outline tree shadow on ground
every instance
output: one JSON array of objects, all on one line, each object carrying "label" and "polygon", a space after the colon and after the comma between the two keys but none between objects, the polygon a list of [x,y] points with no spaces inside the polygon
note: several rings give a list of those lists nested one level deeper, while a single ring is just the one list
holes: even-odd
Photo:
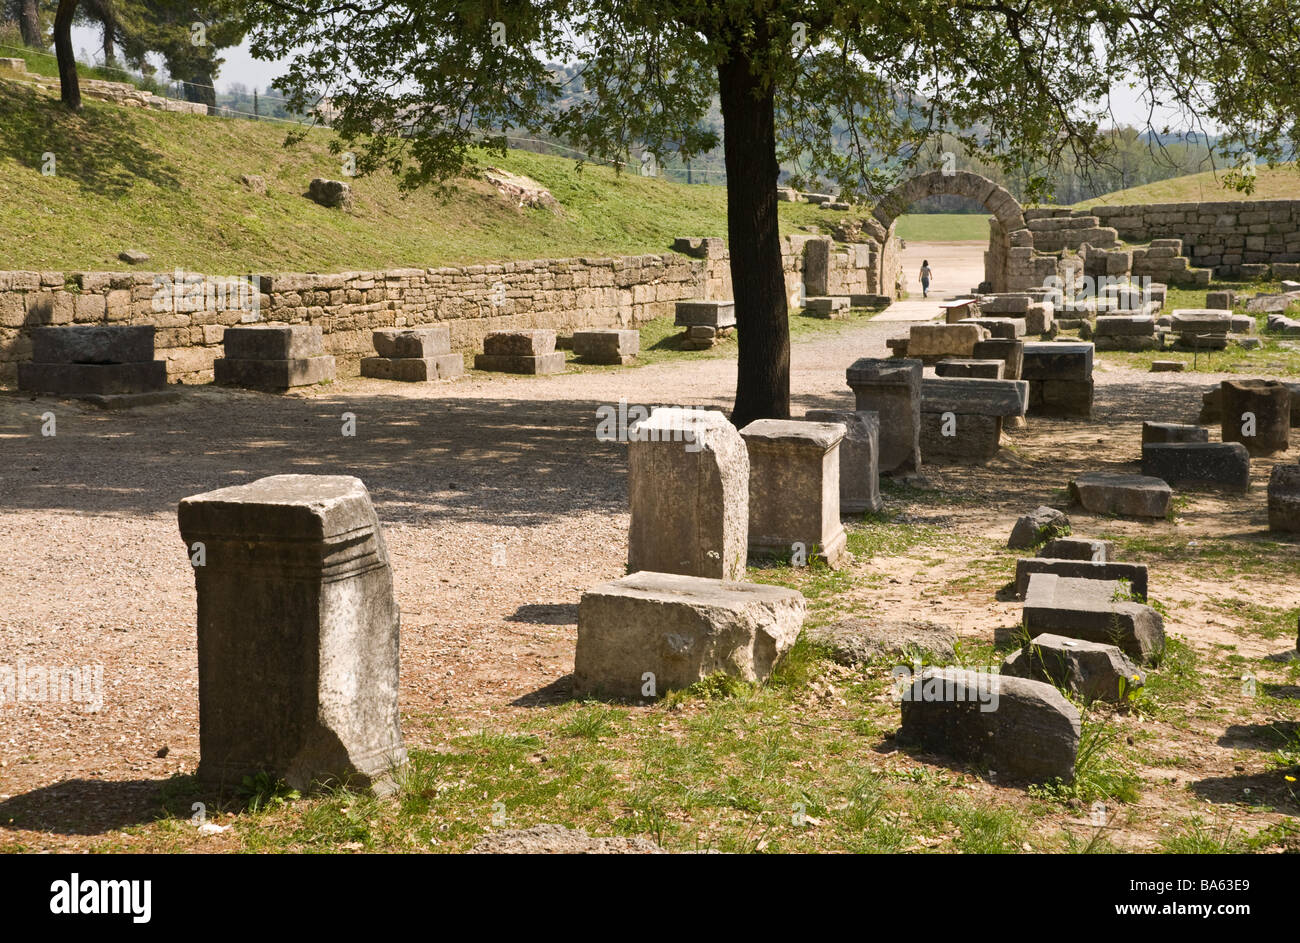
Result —
[{"label": "tree shadow on ground", "polygon": [[160,800],[161,790],[166,780],[132,780],[120,781],[73,779],[42,787],[0,802],[0,830],[25,830],[70,835],[96,836],[131,826],[150,823],[166,816]]},{"label": "tree shadow on ground", "polygon": [[6,82],[0,84],[0,123],[14,132],[0,137],[0,155],[39,173],[43,168],[45,152],[54,154],[57,178],[73,181],[82,191],[116,199],[126,196],[138,181],[146,181],[164,189],[181,189],[181,184],[166,159],[141,141],[138,125],[127,108],[92,107],[73,114],[56,98],[39,93],[32,87]]},{"label": "tree shadow on ground", "polygon": [[519,606],[513,614],[507,617],[505,621],[510,622],[540,625],[576,625],[578,621],[578,605],[571,603],[555,603],[551,604],[526,604]]},{"label": "tree shadow on ground", "polygon": [[573,700],[573,674],[569,673],[529,693],[519,696],[510,702],[511,706],[535,708],[550,707]]},{"label": "tree shadow on ground", "polygon": [[[1289,770],[1282,768],[1260,773],[1208,777],[1192,783],[1189,788],[1199,798],[1218,804],[1255,806],[1269,808],[1292,815],[1300,812],[1300,765]],[[1297,782],[1288,782],[1286,776],[1296,777]]]}]

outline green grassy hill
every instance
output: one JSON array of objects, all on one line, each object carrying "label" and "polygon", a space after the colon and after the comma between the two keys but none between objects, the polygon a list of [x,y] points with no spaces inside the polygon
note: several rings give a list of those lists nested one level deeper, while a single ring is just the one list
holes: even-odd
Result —
[{"label": "green grassy hill", "polygon": [[1265,166],[1258,167],[1255,190],[1249,195],[1224,187],[1224,171],[1211,171],[1178,177],[1110,193],[1075,204],[1076,210],[1094,206],[1152,203],[1286,199],[1300,199],[1300,171],[1293,162],[1270,169]]}]

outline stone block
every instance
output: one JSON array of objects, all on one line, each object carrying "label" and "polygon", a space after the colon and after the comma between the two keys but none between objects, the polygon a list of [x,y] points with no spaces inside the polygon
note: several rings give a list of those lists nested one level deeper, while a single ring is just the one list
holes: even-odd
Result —
[{"label": "stone block", "polygon": [[629,431],[628,480],[630,510],[628,571],[651,571],[736,581],[745,577],[749,527],[749,458],[744,439],[719,411],[660,408]]},{"label": "stone block", "polygon": [[764,681],[801,632],[806,602],[797,591],[772,586],[643,571],[597,586],[585,592],[580,600],[572,693],[579,697],[593,694],[639,700],[651,674],[656,695],[685,688],[718,673],[752,682]]},{"label": "stone block", "polygon": [[734,300],[704,300],[696,299],[687,301],[677,301],[675,307],[675,325],[688,327],[697,325],[708,326],[716,328],[734,327],[736,323]]},{"label": "stone block", "polygon": [[32,360],[39,363],[84,364],[127,364],[153,361],[155,354],[155,328],[151,326],[70,325],[54,327],[36,327],[31,329]]},{"label": "stone block", "polygon": [[1047,682],[1071,692],[1086,702],[1099,701],[1123,703],[1145,684],[1145,673],[1116,646],[1045,633],[1032,639],[1028,646],[1007,656],[1000,671],[1004,676],[1019,677]]},{"label": "stone block", "polygon": [[1168,361],[1156,360],[1151,363],[1150,372],[1184,372],[1186,367],[1185,363],[1181,361]]},{"label": "stone block", "polygon": [[1232,323],[1232,311],[1224,309],[1210,309],[1176,309],[1171,313],[1170,326],[1175,333],[1191,335],[1217,335],[1230,333]]},{"label": "stone block", "polygon": [[17,364],[17,383],[19,391],[77,397],[148,393],[163,390],[166,386],[166,362],[159,360],[148,360],[139,362],[104,364],[70,363],[33,363],[21,362]]},{"label": "stone block", "polygon": [[1267,491],[1267,502],[1269,530],[1287,533],[1300,533],[1300,465],[1288,465],[1278,464],[1273,467]]},{"label": "stone block", "polygon": [[443,324],[439,326],[415,328],[385,328],[373,332],[373,341],[376,352],[380,358],[395,359],[428,359],[450,354],[451,350],[449,328]]},{"label": "stone block", "polygon": [[309,184],[309,197],[315,202],[323,206],[331,208],[349,208],[352,202],[351,187],[347,182],[314,177]]},{"label": "stone block", "polygon": [[973,415],[1007,417],[1024,415],[1028,405],[1029,382],[1022,380],[935,377],[922,380],[922,413],[941,413],[950,412],[956,415]]},{"label": "stone block", "polygon": [[835,568],[847,561],[847,542],[839,511],[839,447],[847,432],[842,424],[763,419],[754,421],[740,431],[749,453],[749,553],[787,558],[801,545],[807,559],[818,558]]},{"label": "stone block", "polygon": [[1148,518],[1165,518],[1168,512],[1173,490],[1164,480],[1148,476],[1098,472],[1079,475],[1069,485],[1070,498],[1091,513]]},{"label": "stone block", "polygon": [[[483,353],[488,356],[503,357],[541,357],[555,352],[556,334],[554,330],[544,329],[535,330],[503,331],[494,331],[487,334],[483,342]],[[516,372],[532,372],[530,371],[512,371]]]},{"label": "stone block", "polygon": [[973,324],[983,328],[988,334],[987,339],[1015,340],[1023,337],[1026,332],[1025,320],[1021,318],[997,317],[968,317],[954,323],[961,324]]},{"label": "stone block", "polygon": [[1089,343],[1057,342],[1029,342],[1024,344],[1022,379],[1034,381],[1039,380],[1057,381],[1066,380],[1092,380],[1094,345]]},{"label": "stone block", "polygon": [[603,329],[576,331],[573,336],[572,349],[577,357],[586,362],[602,364],[627,365],[635,361],[639,353],[640,335],[638,330]]},{"label": "stone block", "polygon": [[976,324],[964,323],[960,324],[920,324],[911,326],[909,334],[908,353],[910,357],[922,359],[972,358],[975,343],[988,338],[988,332]]},{"label": "stone block", "polygon": [[344,784],[385,794],[393,789],[393,773],[405,765],[399,714],[399,617],[385,541],[368,493],[359,479],[343,476],[281,475],[186,498],[179,505],[180,532],[192,561],[201,547],[203,564],[196,566],[200,781],[233,789],[246,777],[265,772],[302,791],[319,784]]},{"label": "stone block", "polygon": [[1232,309],[1236,303],[1235,292],[1231,290],[1206,292],[1206,309],[1225,310]]},{"label": "stone block", "polygon": [[1045,506],[1039,506],[1028,514],[1020,516],[1014,525],[1007,544],[1008,549],[1020,549],[1032,547],[1058,535],[1068,534],[1071,526],[1068,516],[1059,510]]},{"label": "stone block", "polygon": [[1115,644],[1130,657],[1144,665],[1159,661],[1164,651],[1165,639],[1163,619],[1151,606],[1125,599],[1124,587],[1117,581],[1063,577],[1048,573],[1035,573],[1030,576],[1023,612],[1024,625],[1032,637],[1044,632],[1106,644]]},{"label": "stone block", "polygon": [[921,466],[921,451],[920,447],[922,364],[919,360],[892,358],[861,358],[846,369],[846,379],[855,396],[856,410],[877,412],[880,420],[879,465],[881,474],[905,474],[917,471]]},{"label": "stone block", "polygon": [[1001,378],[1015,380],[1022,379],[1024,341],[993,338],[979,342],[974,346],[972,358],[976,360],[1001,359],[1005,365]]},{"label": "stone block", "polygon": [[1094,329],[1095,337],[1149,337],[1155,334],[1155,320],[1152,316],[1138,315],[1107,315],[1097,317]]},{"label": "stone block", "polygon": [[1289,436],[1292,419],[1291,391],[1288,385],[1276,380],[1250,378],[1221,381],[1221,438],[1223,442],[1240,442],[1252,456],[1265,456],[1286,452],[1289,447]]},{"label": "stone block", "polygon": [[1166,442],[1145,444],[1142,448],[1142,474],[1165,480],[1169,485],[1184,488],[1211,487],[1234,491],[1247,491],[1250,484],[1249,454],[1245,446],[1236,442]]},{"label": "stone block", "polygon": [[1060,417],[1091,418],[1093,400],[1094,384],[1092,380],[1033,380],[1030,385],[1029,414],[1034,415]]},{"label": "stone block", "polygon": [[834,319],[846,315],[850,307],[848,296],[810,296],[805,298],[804,312],[811,316]]},{"label": "stone block", "polygon": [[305,324],[274,324],[244,325],[229,325],[223,335],[223,351],[227,360],[269,361],[282,360],[303,360],[325,356],[321,327]]},{"label": "stone block", "polygon": [[362,358],[360,362],[361,377],[406,382],[423,382],[457,377],[464,374],[464,360],[460,353],[450,353],[426,358],[407,358],[371,357]]},{"label": "stone block", "polygon": [[214,381],[217,385],[238,387],[268,392],[283,392],[292,388],[334,381],[336,373],[335,357],[326,355],[304,358],[264,360],[220,358],[213,362]]},{"label": "stone block", "polygon": [[1142,444],[1179,443],[1205,443],[1209,441],[1208,430],[1195,425],[1164,423],[1146,421],[1142,422]]},{"label": "stone block", "polygon": [[929,661],[948,662],[956,658],[957,632],[950,627],[919,620],[881,621],[873,617],[868,619],[849,618],[829,625],[810,626],[805,631],[807,640],[829,649],[832,657],[837,663],[847,665],[869,664],[879,659],[920,656]]},{"label": "stone block", "polygon": [[923,463],[940,465],[985,464],[999,453],[1003,420],[1000,416],[946,413],[922,411],[920,442]]},{"label": "stone block", "polygon": [[879,490],[878,454],[879,450],[879,416],[876,412],[845,410],[809,410],[804,417],[807,422],[838,423],[846,427],[846,435],[839,447],[840,514],[854,514],[879,511],[884,507]]},{"label": "stone block", "polygon": [[1073,779],[1081,728],[1078,711],[1053,686],[1039,681],[956,668],[926,668],[913,679],[902,678],[901,726],[896,736],[901,744],[914,745],[952,759],[977,764],[1004,778],[1034,782]]},{"label": "stone block", "polygon": [[1086,560],[1096,562],[1105,562],[1113,556],[1114,549],[1112,542],[1104,540],[1071,536],[1054,538],[1046,543],[1038,555],[1043,558],[1067,560]]},{"label": "stone block", "polygon": [[935,365],[935,372],[938,377],[952,378],[1002,379],[1007,364],[1002,359],[950,359],[941,361]]},{"label": "stone block", "polygon": [[523,355],[475,354],[474,368],[485,371],[532,375],[545,375],[561,373],[565,370],[565,358],[562,350],[535,356]]},{"label": "stone block", "polygon": [[1039,556],[1031,558],[1022,558],[1017,561],[1015,581],[1016,596],[1025,598],[1031,576],[1042,572],[1068,578],[1116,581],[1126,581],[1129,585],[1129,594],[1144,601],[1148,594],[1148,569],[1146,565],[1101,560],[1081,559],[1064,559]]}]

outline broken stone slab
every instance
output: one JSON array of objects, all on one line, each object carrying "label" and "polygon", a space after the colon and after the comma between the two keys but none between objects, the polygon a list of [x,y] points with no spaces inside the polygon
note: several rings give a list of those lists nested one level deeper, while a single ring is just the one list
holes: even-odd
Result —
[{"label": "broken stone slab", "polygon": [[474,368],[482,371],[532,375],[546,375],[565,372],[565,357],[562,351],[532,356],[523,355],[475,354]]},{"label": "broken stone slab", "polygon": [[847,538],[840,519],[839,499],[840,445],[848,432],[843,424],[769,419],[759,419],[739,431],[749,453],[749,551],[751,555],[772,555],[785,559],[802,549],[806,560],[818,559],[837,569],[848,557]]},{"label": "broken stone slab", "polygon": [[1142,426],[1142,444],[1177,443],[1208,443],[1208,430],[1195,425],[1166,423],[1143,421]]},{"label": "broken stone slab", "polygon": [[335,357],[326,355],[306,358],[266,360],[219,358],[214,361],[214,381],[217,385],[238,387],[268,392],[283,392],[293,388],[333,381],[335,377]]},{"label": "broken stone slab", "polygon": [[993,338],[976,343],[972,356],[975,361],[994,359],[1002,360],[1005,366],[1000,378],[1016,380],[1022,379],[1024,341]]},{"label": "broken stone slab", "polygon": [[1002,359],[985,360],[969,359],[949,359],[941,361],[935,365],[935,375],[944,378],[955,378],[1002,379],[1006,364]]},{"label": "broken stone slab", "polygon": [[455,353],[423,358],[399,358],[373,357],[361,358],[360,370],[362,377],[405,382],[425,382],[462,376],[464,372],[464,361],[461,355]]},{"label": "broken stone slab", "polygon": [[846,369],[847,384],[854,391],[856,411],[877,411],[880,421],[879,466],[881,474],[906,474],[918,471],[921,466],[921,451],[920,447],[922,364],[920,360],[891,358],[861,358]]},{"label": "broken stone slab", "polygon": [[1292,400],[1290,387],[1277,380],[1251,378],[1221,381],[1221,438],[1223,442],[1237,442],[1242,444],[1252,456],[1266,456],[1288,451],[1292,415]]},{"label": "broken stone slab", "polygon": [[1229,310],[1236,306],[1236,296],[1234,291],[1230,290],[1220,290],[1206,292],[1206,308],[1213,310]]},{"label": "broken stone slab", "polygon": [[1163,518],[1167,516],[1173,491],[1166,482],[1158,478],[1138,475],[1096,472],[1078,475],[1069,485],[1070,498],[1091,513],[1150,518]]},{"label": "broken stone slab", "polygon": [[958,324],[917,324],[910,328],[907,348],[909,357],[923,359],[946,359],[952,357],[971,358],[976,343],[989,337],[988,331],[976,324],[962,323]]},{"label": "broken stone slab", "polygon": [[1251,313],[1279,313],[1284,312],[1294,304],[1300,301],[1300,291],[1289,291],[1280,293],[1258,295],[1248,301],[1245,309]]},{"label": "broken stone slab", "polygon": [[1186,364],[1181,361],[1171,361],[1157,360],[1152,361],[1149,372],[1184,372],[1186,368]]},{"label": "broken stone slab", "polygon": [[233,325],[226,327],[222,337],[225,360],[273,361],[278,360],[301,360],[325,356],[322,327],[305,324],[261,324],[257,325]]},{"label": "broken stone slab", "polygon": [[1116,646],[1045,633],[1032,639],[1027,647],[1013,653],[1006,658],[1001,669],[1002,675],[1044,681],[1069,691],[1086,701],[1124,702],[1145,684],[1145,673]]},{"label": "broken stone slab", "polygon": [[279,475],[186,498],[178,506],[179,527],[194,568],[197,597],[200,781],[234,788],[246,777],[265,772],[301,791],[319,784],[339,783],[386,793],[393,789],[393,773],[405,764],[398,706],[399,668],[399,615],[384,537],[366,489],[359,479],[345,476]]},{"label": "broken stone slab", "polygon": [[697,300],[680,301],[675,304],[675,325],[688,327],[693,326],[707,326],[717,328],[732,327],[736,325],[734,300]]},{"label": "broken stone slab", "polygon": [[1096,562],[1106,562],[1113,556],[1114,550],[1112,541],[1081,537],[1057,537],[1048,541],[1039,552],[1038,557],[1062,560],[1086,560]]},{"label": "broken stone slab", "polygon": [[884,507],[879,490],[878,454],[879,450],[879,416],[876,412],[848,410],[808,410],[804,419],[811,422],[839,423],[845,426],[847,433],[839,448],[840,514],[853,514],[879,511]]},{"label": "broken stone slab", "polygon": [[418,328],[392,328],[375,330],[372,336],[375,349],[379,357],[391,359],[428,359],[451,353],[450,334],[448,326],[435,326]]},{"label": "broken stone slab", "polygon": [[1033,511],[1018,518],[1009,537],[1007,544],[1008,549],[1021,549],[1033,547],[1044,541],[1066,535],[1070,532],[1070,520],[1066,514],[1056,509],[1045,506],[1039,506]]},{"label": "broken stone slab", "polygon": [[1071,578],[1048,573],[1030,574],[1023,610],[1023,624],[1032,637],[1045,632],[1118,646],[1128,655],[1143,664],[1157,662],[1163,653],[1165,642],[1163,619],[1152,607],[1127,599],[1123,585],[1117,581]]},{"label": "broken stone slab", "polygon": [[551,854],[668,854],[663,848],[646,838],[623,836],[589,836],[585,830],[568,828],[557,824],[540,824],[524,829],[493,829],[474,845],[469,854],[501,854],[516,855]]},{"label": "broken stone slab", "polygon": [[1090,559],[1067,559],[1039,556],[1017,560],[1015,583],[1016,596],[1023,599],[1027,593],[1030,577],[1036,574],[1046,573],[1069,578],[1128,582],[1130,595],[1144,601],[1148,594],[1148,569],[1146,565],[1108,561],[1094,561]]},{"label": "broken stone slab", "polygon": [[1225,335],[1231,332],[1233,314],[1230,310],[1204,308],[1206,309],[1177,309],[1171,312],[1170,321],[1171,328],[1175,333],[1194,335]]},{"label": "broken stone slab", "polygon": [[997,317],[966,317],[954,323],[961,324],[972,324],[983,328],[987,333],[986,339],[996,339],[1013,340],[1024,337],[1026,330],[1025,320],[1021,318]]},{"label": "broken stone slab", "polygon": [[628,540],[628,571],[652,571],[735,581],[743,579],[746,571],[749,524],[749,456],[743,438],[721,412],[708,410],[659,408],[628,432],[628,474],[630,517]]},{"label": "broken stone slab", "polygon": [[490,356],[509,357],[541,357],[555,352],[556,332],[549,329],[537,329],[533,330],[503,331],[492,331],[485,336],[483,344],[483,353]]},{"label": "broken stone slab", "polygon": [[1250,485],[1250,456],[1245,446],[1236,442],[1166,442],[1145,444],[1142,448],[1142,474],[1165,480],[1170,485],[1184,488],[1206,486],[1241,492],[1248,490]]},{"label": "broken stone slab", "polygon": [[1122,337],[1126,338],[1135,337],[1152,337],[1155,333],[1156,326],[1154,317],[1141,316],[1107,315],[1097,317],[1093,330],[1096,337]]},{"label": "broken stone slab", "polygon": [[1267,502],[1269,530],[1287,533],[1300,533],[1300,465],[1288,465],[1278,464],[1273,467],[1270,477],[1267,494]]},{"label": "broken stone slab", "polygon": [[153,362],[155,355],[155,328],[151,326],[70,325],[31,328],[32,359],[34,363],[91,364],[103,365]]},{"label": "broken stone slab", "polygon": [[871,294],[861,294],[855,293],[849,295],[850,305],[854,308],[862,308],[881,309],[889,307],[893,303],[893,299],[889,295]]},{"label": "broken stone slab", "polygon": [[829,649],[834,660],[843,665],[868,664],[879,659],[894,658],[922,658],[929,662],[947,662],[955,659],[956,631],[950,627],[926,621],[870,621],[859,619],[848,619],[840,622],[806,629],[805,636],[811,642]]},{"label": "broken stone slab", "polygon": [[19,391],[54,395],[64,395],[77,398],[103,397],[155,393],[166,388],[166,362],[150,360],[143,362],[106,364],[56,363],[37,363],[21,362],[17,364],[17,383]]},{"label": "broken stone slab", "polygon": [[804,313],[813,316],[827,318],[834,318],[848,312],[850,308],[850,300],[848,296],[813,296],[805,298]]},{"label": "broken stone slab", "polygon": [[956,415],[971,415],[1004,417],[1024,415],[1027,409],[1029,385],[1026,381],[993,379],[936,377],[923,379],[921,387],[921,412],[926,413],[941,413],[950,412]]},{"label": "broken stone slab", "polygon": [[[1197,421],[1202,424],[1221,424],[1223,416],[1221,382],[1205,391],[1202,396],[1202,408]],[[1290,391],[1290,423],[1292,428],[1300,427],[1300,383],[1286,383]]]},{"label": "broken stone slab", "polygon": [[774,586],[641,571],[591,588],[580,600],[572,693],[578,697],[593,694],[621,698],[642,698],[649,689],[657,696],[689,686],[719,672],[751,683],[765,680],[799,635],[805,614],[805,600],[799,592]]},{"label": "broken stone slab", "polygon": [[899,743],[910,744],[959,761],[980,764],[1001,777],[1032,782],[1073,779],[1080,736],[1079,712],[1051,685],[1034,680],[954,668],[927,668],[905,685],[902,695]]},{"label": "broken stone slab", "polygon": [[573,335],[572,348],[577,357],[586,362],[611,365],[626,365],[634,363],[639,353],[640,335],[638,330],[610,329],[577,330]]}]

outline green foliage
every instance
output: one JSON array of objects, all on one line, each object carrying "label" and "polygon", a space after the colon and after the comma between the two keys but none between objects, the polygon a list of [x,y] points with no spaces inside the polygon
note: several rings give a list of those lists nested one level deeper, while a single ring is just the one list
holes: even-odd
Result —
[{"label": "green foliage", "polygon": [[255,813],[277,808],[301,798],[300,793],[269,773],[263,771],[251,776],[244,776],[240,784],[236,789],[236,793],[245,804],[248,810]]}]

